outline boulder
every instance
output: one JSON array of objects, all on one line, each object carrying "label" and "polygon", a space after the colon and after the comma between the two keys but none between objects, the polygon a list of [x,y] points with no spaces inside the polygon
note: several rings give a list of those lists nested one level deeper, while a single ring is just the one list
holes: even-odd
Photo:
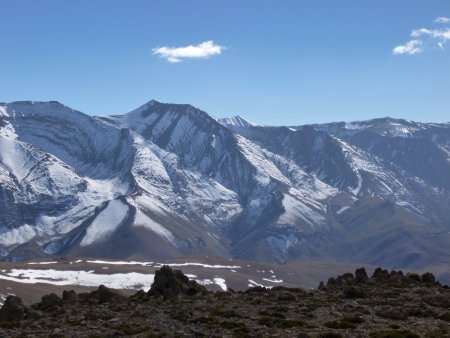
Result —
[{"label": "boulder", "polygon": [[50,293],[52,294],[42,296],[39,306],[44,310],[52,310],[58,307],[62,306],[63,301],[62,300],[59,296],[54,293]]},{"label": "boulder", "polygon": [[191,280],[179,270],[174,270],[167,266],[162,266],[160,270],[156,271],[154,281],[147,295],[154,296],[162,296],[166,299],[177,297],[180,295],[194,295],[200,293],[207,293],[207,289],[203,286],[194,281]]},{"label": "boulder", "polygon": [[24,319],[26,310],[26,308],[23,304],[21,298],[11,295],[6,298],[5,302],[0,310],[0,322],[7,321],[14,322],[18,322]]},{"label": "boulder", "polygon": [[112,302],[119,301],[125,299],[125,296],[119,292],[113,289],[111,289],[101,284],[98,289],[94,291],[87,293],[79,293],[77,296],[79,302],[83,304],[95,304]]},{"label": "boulder", "polygon": [[115,290],[109,288],[103,285],[100,285],[98,289],[98,290],[91,292],[91,295],[98,298],[99,303],[105,303],[120,300],[124,298],[124,296],[119,292]]}]

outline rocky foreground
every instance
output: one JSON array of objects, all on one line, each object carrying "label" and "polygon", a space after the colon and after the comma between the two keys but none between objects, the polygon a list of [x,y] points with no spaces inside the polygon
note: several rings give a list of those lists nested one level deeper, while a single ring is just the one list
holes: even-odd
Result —
[{"label": "rocky foreground", "polygon": [[156,274],[154,282],[149,292],[140,291],[130,297],[103,286],[89,293],[76,293],[72,291],[64,291],[61,297],[55,294],[45,295],[40,302],[28,307],[24,306],[20,298],[9,295],[0,311],[0,337],[103,337],[126,336],[149,337],[187,337],[196,336],[219,337],[338,337],[450,337],[450,288],[437,282],[431,273],[420,275],[410,273],[405,275],[400,271],[389,271],[378,268],[369,279],[364,268],[357,269],[355,274],[347,273],[320,284],[318,290],[308,290],[279,287],[268,289],[260,287],[251,288],[244,292],[211,292],[194,281],[189,280],[181,271],[164,266]]}]

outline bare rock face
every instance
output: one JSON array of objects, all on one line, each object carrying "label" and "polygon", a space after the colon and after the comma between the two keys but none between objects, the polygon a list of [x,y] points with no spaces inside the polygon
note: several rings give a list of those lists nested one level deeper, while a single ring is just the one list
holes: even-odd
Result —
[{"label": "bare rock face", "polygon": [[149,290],[148,295],[153,296],[162,296],[166,299],[174,298],[180,295],[188,295],[203,294],[207,293],[207,289],[203,286],[199,284],[195,281],[190,280],[187,276],[183,274],[181,270],[174,270],[167,266],[162,266],[160,270],[156,271],[154,282]]},{"label": "bare rock face", "polygon": [[7,297],[3,306],[0,310],[0,322],[7,321],[14,322],[18,322],[25,318],[26,307],[23,304],[21,298],[11,295]]}]

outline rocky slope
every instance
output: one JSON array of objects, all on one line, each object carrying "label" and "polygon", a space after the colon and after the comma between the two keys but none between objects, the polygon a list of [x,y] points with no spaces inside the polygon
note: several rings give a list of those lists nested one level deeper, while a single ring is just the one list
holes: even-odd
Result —
[{"label": "rocky slope", "polygon": [[0,311],[0,329],[3,337],[21,336],[94,337],[128,336],[141,337],[192,337],[197,336],[220,337],[363,337],[385,338],[447,337],[450,331],[450,289],[437,283],[432,274],[426,273],[421,276],[414,273],[404,275],[401,271],[389,271],[378,268],[369,279],[364,268],[329,279],[325,286],[322,282],[317,290],[307,291],[296,288],[275,287],[271,289],[255,287],[243,292],[226,291],[210,292],[204,287],[191,280],[180,271],[164,266],[156,274],[154,283],[148,293],[140,291],[131,296],[126,296],[114,290],[101,286],[96,290],[89,293],[77,293],[73,291],[64,291],[61,297],[53,293],[42,297],[41,301],[29,307],[23,305],[21,299],[15,296],[9,296]]},{"label": "rocky slope", "polygon": [[166,258],[194,255],[201,255],[281,262],[303,259],[337,260],[413,268],[450,264],[450,228],[448,170],[450,154],[450,125],[424,124],[387,119],[354,123],[291,127],[262,127],[238,117],[218,120],[190,105],[165,104],[151,101],[132,112],[118,116],[91,117],[56,102],[17,102],[0,105],[0,252],[5,260],[14,261],[49,255],[104,257],[125,259]]}]

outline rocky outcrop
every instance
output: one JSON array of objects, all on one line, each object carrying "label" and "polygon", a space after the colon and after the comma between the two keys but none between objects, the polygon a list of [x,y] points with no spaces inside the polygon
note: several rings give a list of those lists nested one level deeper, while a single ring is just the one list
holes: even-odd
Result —
[{"label": "rocky outcrop", "polygon": [[[98,289],[89,293],[82,293],[78,295],[77,300],[79,299],[80,302],[89,304],[90,303],[99,304],[119,301],[124,299],[124,295],[118,291],[107,287],[101,284]],[[71,295],[72,300],[75,300],[75,296]],[[69,298],[69,294],[65,297]]]},{"label": "rocky outcrop", "polygon": [[436,280],[433,274],[429,272],[425,273],[421,276],[416,273],[410,272],[405,275],[402,271],[394,271],[396,270],[389,271],[378,266],[370,278],[368,276],[365,268],[360,268],[356,269],[355,274],[350,273],[346,273],[335,278],[333,277],[329,278],[325,286],[323,280],[319,285],[318,290],[324,290],[328,288],[341,288],[345,290],[350,294],[355,292],[349,291],[348,286],[352,286],[364,284],[401,284],[417,284],[440,285]]},{"label": "rocky outcrop", "polygon": [[162,266],[160,270],[156,271],[154,281],[148,293],[149,296],[161,296],[165,299],[173,298],[182,295],[191,295],[207,293],[207,289],[203,286],[199,284],[195,281],[191,280],[179,270],[174,270],[167,266]]},{"label": "rocky outcrop", "polygon": [[62,306],[63,302],[63,301],[59,296],[54,293],[51,293],[51,294],[43,296],[41,302],[39,303],[39,307],[45,311],[49,311],[54,310]]}]

